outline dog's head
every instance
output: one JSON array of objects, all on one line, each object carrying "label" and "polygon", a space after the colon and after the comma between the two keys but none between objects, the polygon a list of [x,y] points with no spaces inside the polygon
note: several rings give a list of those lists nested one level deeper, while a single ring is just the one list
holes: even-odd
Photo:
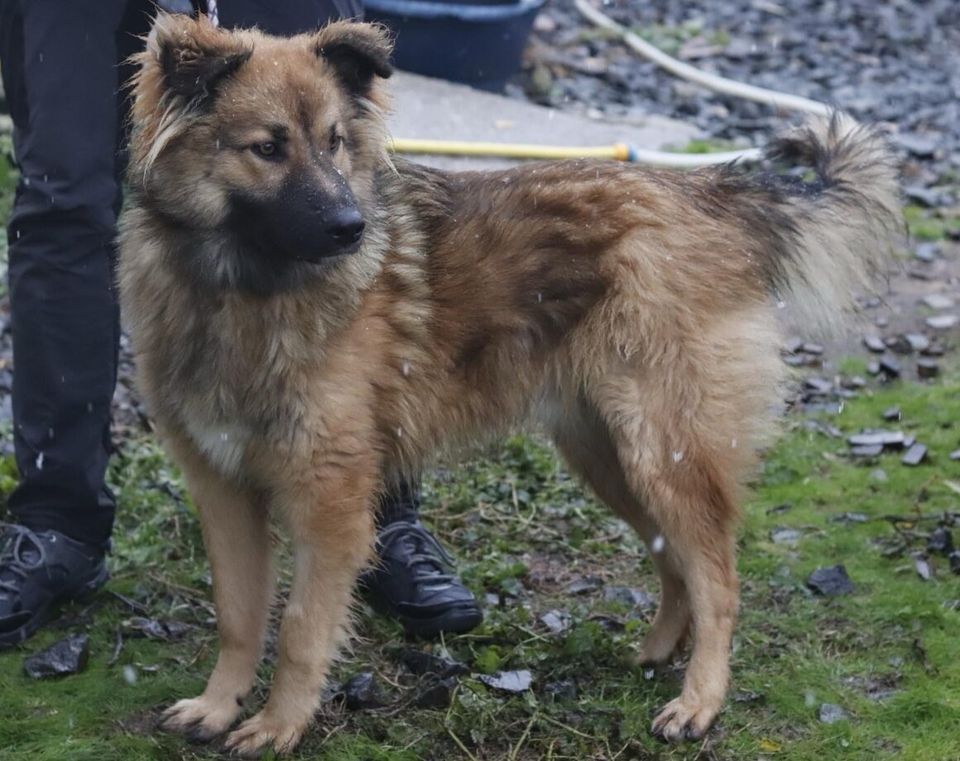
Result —
[{"label": "dog's head", "polygon": [[336,21],[314,33],[281,40],[255,31],[231,32],[215,28],[207,20],[160,14],[153,25],[135,82],[129,180],[139,204],[180,230],[193,232],[195,240],[212,242],[181,254],[205,283],[266,293],[291,287],[361,247],[375,170],[385,161],[384,100],[378,79],[390,76],[391,41],[380,26]]}]

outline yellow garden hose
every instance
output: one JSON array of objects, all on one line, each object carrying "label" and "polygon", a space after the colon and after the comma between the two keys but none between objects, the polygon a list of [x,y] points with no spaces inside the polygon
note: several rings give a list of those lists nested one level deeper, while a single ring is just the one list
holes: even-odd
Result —
[{"label": "yellow garden hose", "polygon": [[[390,141],[390,150],[397,153],[496,157],[520,159],[604,158],[665,167],[688,168],[735,161],[757,161],[762,154],[758,149],[702,154],[684,154],[642,149],[622,143],[599,147],[572,147],[529,144],[411,139],[398,138]],[[741,83],[702,71],[669,56],[618,24],[584,0],[574,0],[574,4],[580,13],[597,26],[613,31],[633,50],[675,75],[719,92],[771,105],[778,109],[828,115],[833,110],[828,105],[817,101]]]},{"label": "yellow garden hose", "polygon": [[682,154],[640,149],[628,144],[618,143],[611,146],[592,147],[556,146],[529,144],[411,139],[396,138],[390,141],[389,147],[392,152],[408,154],[453,155],[547,160],[587,158],[602,158],[641,163],[657,166],[677,167],[682,168],[729,162],[735,160],[757,160],[761,154],[758,149],[706,154]]}]

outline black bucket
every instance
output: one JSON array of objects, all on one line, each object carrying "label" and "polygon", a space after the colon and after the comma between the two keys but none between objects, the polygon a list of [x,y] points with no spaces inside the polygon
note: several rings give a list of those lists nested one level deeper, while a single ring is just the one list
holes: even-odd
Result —
[{"label": "black bucket", "polygon": [[382,22],[396,33],[394,61],[398,68],[425,75],[463,83],[485,90],[501,91],[509,77],[519,69],[523,50],[535,17],[545,0],[391,0],[365,0],[365,16],[367,20]]}]

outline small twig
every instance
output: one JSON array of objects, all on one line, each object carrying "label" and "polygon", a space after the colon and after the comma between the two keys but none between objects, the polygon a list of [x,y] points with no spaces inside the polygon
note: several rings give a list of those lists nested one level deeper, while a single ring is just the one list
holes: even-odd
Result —
[{"label": "small twig", "polygon": [[509,758],[509,761],[516,761],[519,752],[529,735],[532,727],[539,715],[539,711],[535,711],[531,717],[518,741],[511,751]]},{"label": "small twig", "polygon": [[109,590],[110,594],[132,610],[137,613],[144,616],[149,616],[150,611],[146,606],[113,590]]},{"label": "small twig", "polygon": [[425,738],[429,736],[429,732],[425,732],[420,735],[406,744],[401,750],[406,751],[412,748]]},{"label": "small twig", "polygon": [[546,715],[543,715],[539,718],[564,730],[572,733],[578,736],[593,741],[597,741],[596,737],[580,731],[569,725],[565,724]]},{"label": "small twig", "polygon": [[124,641],[122,635],[119,625],[116,629],[116,640],[113,652],[107,663],[108,666],[113,666],[117,661],[123,648]]},{"label": "small twig", "polygon": [[521,625],[515,624],[515,627],[519,630],[529,635],[528,639],[521,641],[518,645],[523,646],[535,641],[548,642],[552,641],[552,639],[556,639],[556,637],[551,637],[540,634],[528,628]]},{"label": "small twig", "polygon": [[188,662],[187,667],[191,668],[197,664],[209,651],[209,647],[207,642],[202,642],[201,645],[194,654],[193,658]]},{"label": "small twig", "polygon": [[704,737],[703,742],[698,750],[696,758],[698,759],[702,757],[707,748],[710,739],[709,735]]},{"label": "small twig", "polygon": [[207,601],[209,597],[207,593],[197,589],[178,584],[167,579],[155,573],[150,573],[149,578],[159,584],[167,588],[181,593],[189,597],[195,598],[199,600]]},{"label": "small twig", "polygon": [[472,753],[469,750],[451,728],[445,724],[446,731],[456,744],[471,761],[478,761],[477,757]]},{"label": "small twig", "polygon": [[534,501],[531,507],[530,513],[526,518],[522,518],[519,525],[519,530],[525,530],[532,523],[538,512],[538,509],[536,501]]},{"label": "small twig", "polygon": [[336,725],[328,730],[320,741],[321,748],[330,738],[333,734],[339,731],[347,726],[347,721]]}]

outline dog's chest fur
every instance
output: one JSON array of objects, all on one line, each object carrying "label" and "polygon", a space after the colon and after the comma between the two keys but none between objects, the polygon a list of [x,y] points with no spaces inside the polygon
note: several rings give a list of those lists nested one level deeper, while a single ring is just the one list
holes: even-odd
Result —
[{"label": "dog's chest fur", "polygon": [[222,474],[229,477],[243,476],[251,445],[277,448],[294,443],[298,435],[297,428],[303,419],[306,366],[311,364],[310,338],[302,329],[281,318],[273,320],[251,317],[249,307],[240,318],[228,303],[215,310],[195,305],[176,322],[168,323],[167,344],[181,345],[182,351],[152,358],[148,370],[158,417],[187,436],[199,452]]},{"label": "dog's chest fur", "polygon": [[202,416],[193,417],[187,414],[183,421],[185,429],[197,448],[217,470],[227,476],[234,477],[240,475],[241,466],[251,435],[250,428],[242,423],[231,422],[221,418],[206,418]]}]

